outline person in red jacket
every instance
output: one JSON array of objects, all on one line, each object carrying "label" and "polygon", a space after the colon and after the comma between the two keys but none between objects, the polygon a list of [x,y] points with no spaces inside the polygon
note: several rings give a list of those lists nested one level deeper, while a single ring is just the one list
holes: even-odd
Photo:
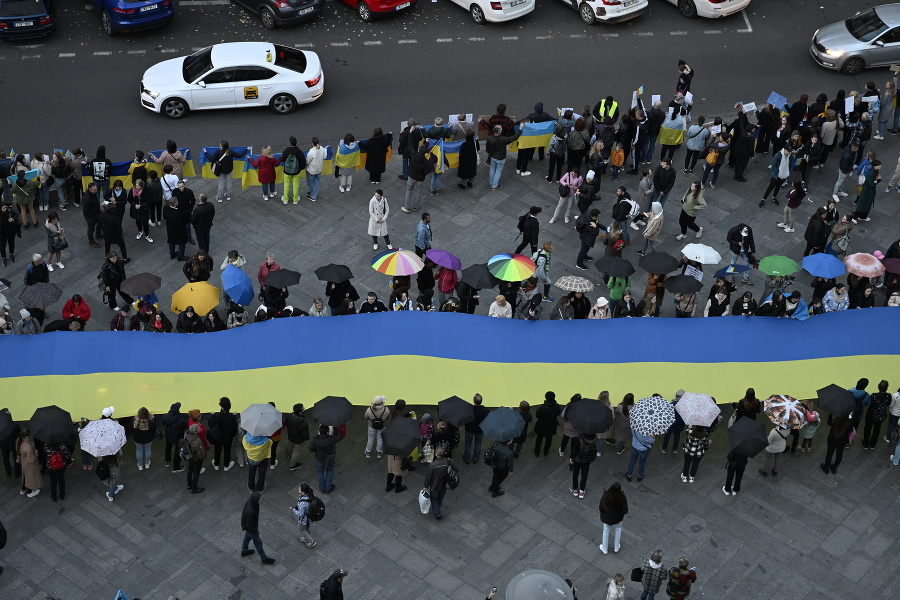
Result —
[{"label": "person in red jacket", "polygon": [[267,200],[276,195],[275,187],[276,173],[275,169],[280,163],[280,159],[273,156],[271,146],[266,146],[262,148],[261,155],[255,160],[251,155],[248,159],[252,166],[258,169],[258,179],[262,186],[263,200]]},{"label": "person in red jacket", "polygon": [[458,276],[455,270],[449,269],[442,266],[434,277],[437,282],[437,286],[439,294],[439,304],[443,304],[450,296],[452,296],[458,282]]},{"label": "person in red jacket", "polygon": [[202,443],[205,450],[209,452],[210,448],[206,434],[207,431],[205,426],[201,422],[201,413],[199,409],[193,409],[188,412],[188,429],[192,424],[197,424],[200,428],[198,435]]},{"label": "person in red jacket", "polygon": [[264,294],[268,275],[272,271],[279,270],[280,266],[275,261],[275,255],[271,252],[266,252],[265,257],[265,261],[261,263],[258,270],[257,277],[260,287],[260,294]]},{"label": "person in red jacket", "polygon": [[78,319],[83,325],[90,319],[91,313],[91,309],[79,294],[75,294],[72,298],[67,301],[62,311],[62,319]]}]

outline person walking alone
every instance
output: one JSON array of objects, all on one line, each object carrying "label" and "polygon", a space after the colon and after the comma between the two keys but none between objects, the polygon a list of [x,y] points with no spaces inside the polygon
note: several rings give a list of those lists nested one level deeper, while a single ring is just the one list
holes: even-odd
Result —
[{"label": "person walking alone", "polygon": [[599,547],[604,554],[608,553],[609,546],[608,541],[610,529],[615,528],[613,551],[619,552],[621,539],[622,523],[628,512],[627,497],[622,491],[620,482],[615,482],[603,493],[599,506],[600,516],[603,527],[602,541]]},{"label": "person walking alone", "polygon": [[259,532],[259,523],[261,494],[258,492],[253,492],[245,504],[241,514],[241,527],[244,533],[241,551],[240,554],[242,558],[254,554],[254,550],[249,548],[249,543],[252,541],[261,559],[262,564],[271,565],[276,561],[266,555]]},{"label": "person walking alone", "polygon": [[387,249],[393,249],[388,232],[386,221],[390,213],[389,205],[381,189],[377,189],[374,195],[370,200],[368,209],[369,215],[368,233],[372,236],[373,242],[373,250],[379,250],[378,236],[383,236]]},{"label": "person walking alone", "polygon": [[772,200],[775,205],[779,205],[778,193],[784,183],[786,182],[794,168],[795,162],[795,154],[790,151],[790,148],[784,146],[773,158],[770,165],[770,181],[759,204],[759,208],[765,206],[769,194],[772,193]]},{"label": "person walking alone", "polygon": [[706,203],[703,194],[703,190],[699,181],[693,181],[683,197],[682,202],[682,207],[679,218],[680,234],[676,236],[676,240],[680,241],[686,237],[687,231],[689,229],[696,232],[696,238],[700,238],[703,232],[703,228],[696,225],[696,218],[700,212],[706,208]]},{"label": "person walking alone", "polygon": [[309,512],[312,501],[315,497],[311,486],[307,482],[302,482],[299,487],[300,496],[295,507],[291,507],[291,511],[297,518],[297,522],[299,533],[298,540],[303,543],[309,548],[313,548],[317,543],[310,533],[311,520],[309,516]]}]

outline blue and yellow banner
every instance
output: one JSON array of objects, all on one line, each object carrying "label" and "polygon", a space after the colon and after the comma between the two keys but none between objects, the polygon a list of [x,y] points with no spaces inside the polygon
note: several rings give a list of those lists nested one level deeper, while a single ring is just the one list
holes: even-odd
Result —
[{"label": "blue and yellow banner", "polygon": [[[28,181],[39,181],[39,172],[36,168],[31,170],[25,171],[24,178]],[[18,179],[18,175],[14,174],[7,177],[7,182],[11,185]]]},{"label": "blue and yellow banner", "polygon": [[[246,190],[249,186],[261,186],[258,177],[258,167],[253,166],[250,159],[254,161],[258,161],[261,155],[250,155],[248,154],[244,163],[242,178],[242,190]],[[275,183],[283,183],[284,179],[283,169],[280,164],[275,169]],[[274,158],[280,160],[281,153],[271,155]]]},{"label": "blue and yellow banner", "polygon": [[517,141],[519,149],[538,148],[547,148],[550,142],[556,127],[555,121],[549,121],[540,123],[525,123],[521,134]]},{"label": "blue and yellow banner", "polygon": [[[893,331],[900,328],[900,309],[873,308],[814,316],[804,322],[791,319],[730,317],[686,319],[662,318],[550,321],[528,321],[449,313],[394,312],[337,318],[293,318],[272,320],[221,332],[194,335],[108,332],[60,333],[2,337],[3,352],[10,356],[52,356],[53,361],[0,361],[4,406],[9,406],[14,419],[27,419],[39,405],[57,404],[77,416],[97,416],[105,406],[115,405],[117,417],[134,414],[141,406],[163,413],[174,402],[209,413],[222,395],[230,397],[237,411],[262,398],[280,398],[285,407],[301,401],[308,406],[327,395],[345,396],[358,405],[368,405],[375,395],[385,394],[391,403],[401,397],[411,405],[432,405],[453,394],[467,399],[480,392],[489,406],[517,406],[522,399],[538,405],[548,389],[564,400],[576,393],[592,398],[607,389],[616,403],[628,392],[639,398],[658,393],[671,398],[677,389],[711,394],[721,403],[736,401],[752,386],[760,398],[779,393],[803,399],[816,397],[816,390],[832,383],[849,389],[862,376],[878,382],[900,371],[900,339],[892,335],[847,336],[835,344],[834,331]],[[599,336],[608,339],[675,340],[679,343],[632,343],[606,347],[595,343]],[[527,352],[498,353],[496,341],[501,338],[507,348],[529,348]],[[438,343],[421,331],[454,331]],[[735,344],[711,343],[711,340],[741,340]],[[266,348],[267,352],[247,352],[247,348]],[[98,364],[97,355],[111,358]]]},{"label": "blue and yellow banner", "polygon": [[353,147],[340,144],[338,148],[338,152],[334,158],[334,164],[342,169],[351,169],[359,170],[365,163],[361,158],[361,151],[358,144],[354,144]]},{"label": "blue and yellow banner", "polygon": [[[218,179],[213,170],[213,163],[209,159],[220,149],[218,145],[213,147],[203,147],[201,150],[199,160],[201,167],[201,176],[206,179]],[[232,173],[232,177],[242,179],[244,171],[244,164],[246,161],[246,154],[243,159],[233,158],[234,167]],[[240,154],[249,149],[249,146],[237,147],[232,146],[230,149],[235,153]]]},{"label": "blue and yellow banner", "polygon": [[[185,178],[190,177],[196,177],[196,170],[190,148],[178,148],[185,160],[182,166],[183,174]],[[162,177],[162,164],[149,160],[146,165],[148,172],[153,171],[157,173],[159,177]],[[151,154],[156,158],[160,157],[164,150],[157,150],[155,151],[145,152],[145,156]]]}]

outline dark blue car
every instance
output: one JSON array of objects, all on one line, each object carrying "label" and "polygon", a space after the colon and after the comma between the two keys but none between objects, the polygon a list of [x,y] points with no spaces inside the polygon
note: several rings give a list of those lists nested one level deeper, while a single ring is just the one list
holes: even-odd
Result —
[{"label": "dark blue car", "polygon": [[19,39],[41,37],[48,35],[55,29],[55,15],[52,0],[0,0],[0,38],[7,39]]},{"label": "dark blue car", "polygon": [[110,37],[125,32],[129,32],[158,26],[168,22],[174,18],[175,13],[173,0],[90,0],[94,7],[99,12],[103,29]]}]

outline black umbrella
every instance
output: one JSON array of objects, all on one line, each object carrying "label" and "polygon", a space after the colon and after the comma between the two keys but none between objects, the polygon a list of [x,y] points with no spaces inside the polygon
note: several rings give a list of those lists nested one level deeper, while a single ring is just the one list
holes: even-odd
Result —
[{"label": "black umbrella", "polygon": [[55,405],[38,408],[30,419],[30,428],[34,438],[47,444],[59,443],[67,441],[73,432],[73,422],[70,413]]},{"label": "black umbrella", "polygon": [[298,272],[287,269],[279,269],[274,271],[270,271],[267,276],[265,282],[267,286],[271,286],[275,288],[285,288],[299,283],[301,276]]},{"label": "black umbrella", "polygon": [[342,397],[328,396],[317,402],[314,405],[308,412],[319,424],[330,426],[340,426],[350,421],[353,416],[353,407],[347,398]]},{"label": "black umbrella", "polygon": [[148,273],[140,273],[123,280],[119,288],[127,294],[137,296],[143,296],[148,295],[161,288],[161,277]]},{"label": "black umbrella", "polygon": [[454,395],[439,402],[438,405],[440,419],[458,427],[474,421],[474,408],[472,404]]},{"label": "black umbrella", "polygon": [[519,411],[508,407],[500,407],[490,412],[479,425],[484,435],[488,438],[503,442],[510,440],[521,435],[525,422]]},{"label": "black umbrella", "polygon": [[385,453],[403,457],[407,456],[421,443],[422,437],[418,422],[414,419],[403,417],[399,417],[390,421],[382,433]]},{"label": "black umbrella", "polygon": [[760,422],[747,418],[739,418],[728,430],[731,449],[749,458],[754,457],[768,445],[768,441],[765,426]]},{"label": "black umbrella", "polygon": [[612,277],[629,277],[636,271],[629,261],[623,258],[612,256],[605,256],[593,263],[600,273],[607,274]]},{"label": "black umbrella", "polygon": [[668,254],[663,252],[656,251],[645,255],[639,259],[639,266],[647,272],[665,274],[676,270],[681,267],[681,262],[677,259]]},{"label": "black umbrella", "polygon": [[61,288],[55,284],[40,282],[25,287],[20,294],[19,298],[23,303],[26,308],[32,307],[44,309],[58,300],[62,294]]},{"label": "black umbrella", "polygon": [[320,267],[315,270],[315,274],[320,281],[339,283],[346,281],[354,277],[349,267],[345,265],[337,265],[331,262],[330,264]]},{"label": "black umbrella", "polygon": [[0,414],[0,439],[4,439],[12,432],[14,428],[14,424],[10,415],[8,411],[5,408]]},{"label": "black umbrella", "polygon": [[606,432],[613,423],[613,414],[611,409],[605,404],[599,400],[595,399],[583,399],[570,405],[566,412],[566,418],[575,429],[584,434],[590,435]]},{"label": "black umbrella", "polygon": [[833,414],[838,417],[843,417],[848,416],[855,411],[857,407],[855,398],[850,391],[835,384],[831,384],[821,389],[817,390],[818,405],[822,410]]},{"label": "black umbrella", "polygon": [[500,280],[490,273],[485,263],[471,265],[462,270],[460,280],[474,288],[479,289],[489,289],[497,287],[500,283]]},{"label": "black umbrella", "polygon": [[698,291],[702,288],[702,282],[691,276],[687,275],[675,275],[677,276],[668,277],[664,284],[665,289],[673,293],[694,293]]}]

